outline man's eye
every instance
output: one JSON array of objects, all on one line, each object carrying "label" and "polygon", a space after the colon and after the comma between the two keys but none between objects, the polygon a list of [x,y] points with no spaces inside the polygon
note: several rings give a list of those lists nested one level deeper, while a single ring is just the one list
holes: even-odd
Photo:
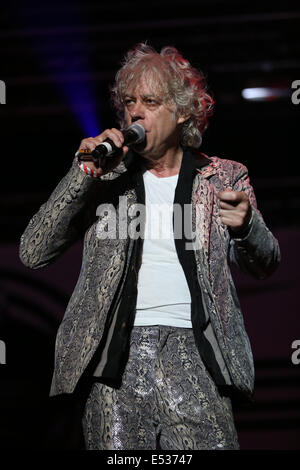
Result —
[{"label": "man's eye", "polygon": [[125,99],[125,105],[127,106],[133,103],[133,100],[131,99]]}]

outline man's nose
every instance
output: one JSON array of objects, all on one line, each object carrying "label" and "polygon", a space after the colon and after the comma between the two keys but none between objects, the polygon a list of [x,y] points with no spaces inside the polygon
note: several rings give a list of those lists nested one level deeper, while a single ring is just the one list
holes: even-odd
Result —
[{"label": "man's nose", "polygon": [[132,122],[134,122],[141,119],[144,119],[145,113],[143,104],[139,102],[136,102],[132,108],[131,107],[130,114]]}]

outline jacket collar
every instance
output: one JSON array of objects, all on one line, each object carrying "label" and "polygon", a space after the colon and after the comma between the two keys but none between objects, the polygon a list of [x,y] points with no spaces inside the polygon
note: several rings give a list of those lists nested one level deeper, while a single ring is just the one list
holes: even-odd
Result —
[{"label": "jacket collar", "polygon": [[[204,178],[208,178],[216,173],[216,164],[213,159],[212,159],[205,154],[196,149],[185,147],[183,149],[183,157],[181,166],[180,173],[188,171],[188,170],[199,173]],[[129,150],[125,158],[113,172],[119,173],[123,173],[127,170],[133,173],[144,173],[146,170],[145,166],[144,166],[140,156],[135,152],[133,150]]]},{"label": "jacket collar", "polygon": [[185,159],[190,159],[194,168],[195,168],[196,172],[200,174],[204,178],[208,178],[214,174],[215,174],[217,170],[217,166],[214,160],[203,153],[196,149],[186,149],[184,153]]}]

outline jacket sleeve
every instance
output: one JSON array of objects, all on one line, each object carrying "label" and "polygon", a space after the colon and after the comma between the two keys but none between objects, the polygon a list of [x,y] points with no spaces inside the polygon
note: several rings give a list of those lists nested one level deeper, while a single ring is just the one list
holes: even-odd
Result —
[{"label": "jacket sleeve", "polygon": [[89,202],[94,191],[101,182],[86,175],[78,166],[75,158],[72,165],[66,176],[62,179],[53,192],[47,202],[42,205],[39,210],[31,219],[21,238],[19,250],[19,255],[21,260],[26,266],[34,269],[46,266],[52,262],[57,258],[75,241],[82,235],[83,226],[89,209]]},{"label": "jacket sleeve", "polygon": [[230,252],[230,260],[240,268],[244,272],[253,276],[258,279],[264,279],[271,275],[277,267],[280,261],[280,250],[278,242],[266,225],[261,214],[257,208],[256,198],[252,186],[251,186],[247,168],[243,164],[236,163],[233,168],[232,181],[232,189],[236,191],[245,191],[249,197],[252,211],[252,216],[248,227],[240,234],[235,234],[231,231]]}]

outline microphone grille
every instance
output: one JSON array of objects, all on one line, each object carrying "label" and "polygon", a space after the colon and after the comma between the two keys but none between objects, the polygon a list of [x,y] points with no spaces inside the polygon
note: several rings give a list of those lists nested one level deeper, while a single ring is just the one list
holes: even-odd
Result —
[{"label": "microphone grille", "polygon": [[127,129],[127,130],[131,130],[135,132],[138,136],[138,138],[135,142],[137,143],[142,142],[145,138],[145,130],[143,126],[137,123],[132,123]]}]

